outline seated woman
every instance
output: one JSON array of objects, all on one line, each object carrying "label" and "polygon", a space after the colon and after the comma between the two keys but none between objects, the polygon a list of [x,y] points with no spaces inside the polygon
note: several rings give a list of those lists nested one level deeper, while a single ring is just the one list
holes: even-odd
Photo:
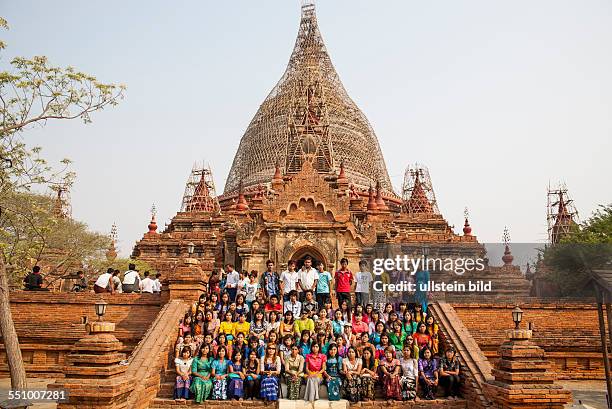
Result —
[{"label": "seated woman", "polygon": [[386,355],[386,349],[391,348],[393,352],[393,356],[395,357],[395,347],[390,344],[389,337],[385,332],[381,337],[380,339],[380,343],[377,347],[376,345],[375,358],[380,362],[384,360]]},{"label": "seated woman", "polygon": [[184,318],[180,321],[178,329],[178,335],[177,344],[178,344],[182,343],[186,334],[189,333],[193,335],[193,322],[191,314],[189,312],[184,315]]},{"label": "seated woman", "polygon": [[418,362],[416,358],[418,357],[418,349],[416,353],[413,347],[407,343],[404,346],[402,357],[400,359],[400,363],[402,371],[402,375],[400,379],[401,391],[403,401],[410,400],[416,400],[417,392]]},{"label": "seated woman", "polygon": [[216,346],[215,344],[213,347],[213,354],[215,358],[218,358],[218,351],[222,346],[225,350],[225,359],[229,359],[233,353],[232,346],[228,344],[226,336],[224,333],[220,333],[217,338]]},{"label": "seated woman", "polygon": [[394,347],[397,352],[398,357],[401,357],[401,353],[406,336],[406,332],[403,332],[402,325],[400,321],[396,320],[391,325],[392,330],[389,333],[389,341]]},{"label": "seated woman", "polygon": [[268,315],[267,332],[269,337],[270,332],[274,332],[279,333],[280,327],[280,312],[275,311],[271,311]]},{"label": "seated woman", "polygon": [[427,332],[425,323],[421,322],[418,326],[418,330],[417,333],[413,334],[413,337],[416,342],[419,349],[421,355],[422,355],[424,348],[431,348],[432,344],[430,335]]},{"label": "seated woman", "polygon": [[305,362],[304,357],[299,354],[299,349],[295,344],[290,346],[290,354],[284,358],[284,371],[286,383],[287,383],[288,399],[293,400],[299,399],[300,389],[304,375],[304,364]]},{"label": "seated woman", "polygon": [[378,379],[377,372],[377,366],[372,347],[367,347],[363,349],[362,356],[361,383],[361,395],[364,401],[374,400],[375,396],[374,386],[377,379]]},{"label": "seated woman", "polygon": [[176,377],[175,392],[175,400],[180,401],[184,401],[189,398],[189,390],[191,382],[191,370],[193,361],[190,347],[184,347],[181,351],[180,357],[175,357],[175,367],[177,375]]},{"label": "seated woman", "polygon": [[333,401],[339,400],[341,396],[340,392],[341,382],[340,376],[342,371],[342,359],[338,354],[338,349],[337,345],[332,343],[329,347],[328,351],[324,376],[326,380],[328,393],[328,400]]},{"label": "seated woman", "polygon": [[255,318],[250,325],[250,337],[255,337],[259,339],[262,345],[264,340],[268,333],[268,325],[264,318],[264,312],[261,310],[257,310],[255,313]]},{"label": "seated woman", "polygon": [[205,315],[204,332],[206,334],[211,334],[212,338],[215,339],[217,338],[219,329],[220,323],[218,319],[214,317],[214,315],[212,311],[207,311]]},{"label": "seated woman", "polygon": [[228,375],[229,361],[226,356],[227,351],[225,346],[219,346],[217,352],[217,359],[214,360],[212,364],[213,388],[212,398],[216,400],[227,400],[227,385],[228,387],[227,379]]},{"label": "seated woman", "polygon": [[449,347],[445,352],[445,356],[440,360],[439,377],[439,382],[444,388],[446,397],[457,397],[459,393],[460,381],[460,364],[453,347]]},{"label": "seated woman", "polygon": [[437,389],[438,381],[438,374],[436,360],[434,360],[430,347],[425,347],[422,352],[423,358],[419,359],[419,383],[423,390],[423,397],[428,400],[434,400]]},{"label": "seated woman", "polygon": [[193,379],[191,383],[190,389],[194,396],[196,403],[201,403],[206,400],[210,396],[212,388],[211,371],[211,362],[212,364],[210,346],[206,344],[203,344],[200,350],[199,357],[194,359],[191,368]]},{"label": "seated woman", "polygon": [[186,332],[183,338],[178,339],[182,342],[176,344],[175,351],[175,357],[182,357],[182,352],[184,348],[189,348],[191,353],[192,358],[196,354],[198,347],[197,343],[193,340],[193,336],[190,332]]},{"label": "seated woman", "polygon": [[388,346],[385,351],[385,359],[380,362],[381,374],[382,372],[383,387],[385,398],[390,401],[395,400],[401,400],[400,374],[401,366],[399,360],[394,357],[394,349]]},{"label": "seated woman", "polygon": [[333,335],[336,337],[343,334],[346,322],[343,318],[343,313],[339,309],[335,311],[334,316],[334,320],[331,322]]},{"label": "seated woman", "polygon": [[[319,334],[324,333],[327,337],[331,336],[333,332],[332,325],[332,321],[328,318],[328,314],[326,308],[319,308],[317,320],[315,320],[315,333]],[[321,351],[324,353],[326,352]]]},{"label": "seated woman", "polygon": [[306,366],[306,387],[304,400],[311,402],[319,399],[319,389],[326,367],[326,356],[320,352],[320,347],[318,343],[314,343],[311,347],[311,353],[307,355],[305,360]]},{"label": "seated woman", "polygon": [[236,350],[228,367],[229,374],[228,376],[229,380],[228,391],[228,398],[242,400],[243,398],[243,382],[246,376],[242,362],[243,355],[240,350]]},{"label": "seated woman", "polygon": [[219,335],[224,334],[228,345],[231,345],[234,337],[234,330],[235,328],[233,320],[233,316],[231,312],[226,312],[224,316],[225,319],[221,323],[218,331]]},{"label": "seated woman", "polygon": [[255,350],[251,350],[245,363],[245,371],[246,377],[244,382],[245,390],[245,398],[253,400],[254,398],[258,397],[259,384],[260,376],[260,362],[258,358]]},{"label": "seated woman", "polygon": [[[374,325],[370,337],[370,343],[372,343],[376,348],[380,344],[382,335],[386,332],[384,323],[381,322],[383,321],[377,321]],[[374,313],[378,314],[377,312]]]},{"label": "seated woman", "polygon": [[435,357],[439,352],[439,334],[438,336],[439,329],[438,325],[435,321],[433,316],[430,315],[426,317],[427,331],[431,338],[431,345],[432,353]]},{"label": "seated woman", "polygon": [[306,329],[302,331],[301,335],[300,340],[297,345],[299,346],[300,352],[303,356],[305,356],[309,354],[311,350],[311,346],[310,331]]},{"label": "seated woman", "polygon": [[281,367],[280,357],[278,355],[276,346],[272,344],[268,344],[265,354],[261,361],[260,374],[262,374],[260,395],[262,399],[267,402],[278,401],[279,383],[279,378]]},{"label": "seated woman", "polygon": [[328,342],[326,334],[323,332],[319,333],[317,333],[316,338],[316,343],[318,343],[320,347],[320,353],[325,354],[327,354],[329,346],[329,342]]},{"label": "seated woman", "polygon": [[352,403],[360,402],[361,377],[362,359],[357,357],[357,351],[352,345],[348,350],[346,359],[342,359],[343,365],[344,385],[344,392],[345,398],[349,399]]},{"label": "seated woman", "polygon": [[294,330],[295,322],[292,311],[286,311],[284,315],[284,319],[279,326],[279,330],[280,336],[284,338],[286,335],[295,336]]}]

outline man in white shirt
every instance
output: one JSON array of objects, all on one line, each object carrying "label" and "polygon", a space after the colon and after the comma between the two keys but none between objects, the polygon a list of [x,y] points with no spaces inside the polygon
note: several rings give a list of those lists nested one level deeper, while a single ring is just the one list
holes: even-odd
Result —
[{"label": "man in white shirt", "polygon": [[234,266],[231,264],[227,264],[226,267],[227,274],[225,288],[229,296],[231,302],[236,300],[237,291],[240,278],[239,273],[234,270]]},{"label": "man in white shirt", "polygon": [[289,300],[284,303],[283,310],[284,315],[287,311],[291,311],[295,319],[300,319],[302,303],[296,300],[298,295],[296,290],[289,291]]},{"label": "man in white shirt", "polygon": [[154,289],[154,280],[153,280],[148,276],[150,276],[150,272],[145,270],[144,274],[144,278],[140,283],[140,291],[143,293],[148,293],[152,294]]},{"label": "man in white shirt", "polygon": [[299,298],[301,302],[304,302],[306,291],[309,290],[316,292],[317,285],[319,273],[312,265],[312,259],[309,255],[304,258],[304,264],[302,268],[299,273],[298,289],[299,293]]},{"label": "man in white shirt", "polygon": [[110,283],[112,276],[113,268],[108,268],[107,271],[99,276],[94,285],[94,293],[105,293],[107,292],[114,293],[113,287]]},{"label": "man in white shirt", "polygon": [[356,298],[356,303],[365,307],[369,302],[370,289],[373,278],[372,274],[367,270],[367,262],[363,260],[359,262],[360,271],[356,273],[356,286],[355,290]]},{"label": "man in white shirt", "polygon": [[159,273],[156,273],[156,277],[154,281],[153,288],[153,292],[156,293],[161,293],[161,283],[160,279],[161,277],[161,273],[157,272]]},{"label": "man in white shirt", "polygon": [[124,277],[122,287],[124,293],[140,292],[140,277],[135,265],[136,264],[129,264],[129,270],[124,273]]},{"label": "man in white shirt", "polygon": [[279,279],[280,283],[280,291],[282,296],[282,300],[285,302],[289,301],[289,295],[292,290],[298,291],[298,286],[299,274],[296,270],[296,263],[293,259],[288,262],[288,270],[282,272]]}]

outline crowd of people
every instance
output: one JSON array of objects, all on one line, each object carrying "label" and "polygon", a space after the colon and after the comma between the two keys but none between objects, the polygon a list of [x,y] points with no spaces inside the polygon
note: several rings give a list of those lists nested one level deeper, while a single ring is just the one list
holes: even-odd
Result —
[{"label": "crowd of people", "polygon": [[452,399],[458,396],[460,384],[460,363],[452,347],[444,349],[439,340],[437,322],[427,311],[427,303],[399,303],[370,302],[373,278],[365,262],[360,262],[360,271],[355,274],[348,269],[348,260],[341,259],[341,268],[332,275],[321,263],[313,267],[311,258],[307,256],[298,270],[296,261],[289,261],[287,270],[278,274],[272,261],[267,260],[265,272],[239,272],[230,264],[210,277],[208,287],[179,323],[174,362],[176,369],[175,400],[194,399],[198,404],[209,399],[262,399],[267,402],[278,400],[281,395],[286,399],[313,401],[319,399],[319,391],[325,385],[329,400],[347,399],[353,402],[374,400],[379,393],[388,401],[435,399],[439,385],[444,388],[444,395]]}]

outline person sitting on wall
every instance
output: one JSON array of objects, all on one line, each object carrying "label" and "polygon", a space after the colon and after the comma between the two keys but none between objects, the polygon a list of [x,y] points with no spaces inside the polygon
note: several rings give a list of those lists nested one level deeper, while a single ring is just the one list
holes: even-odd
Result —
[{"label": "person sitting on wall", "polygon": [[40,266],[33,266],[32,272],[28,273],[24,279],[25,290],[32,291],[39,291],[44,289],[42,287],[43,281],[42,275],[40,273]]},{"label": "person sitting on wall", "polygon": [[75,282],[73,287],[72,290],[74,292],[79,292],[86,291],[88,287],[87,281],[85,278],[84,273],[83,271],[79,271],[77,272],[78,278],[76,282]]},{"label": "person sitting on wall", "polygon": [[111,281],[113,273],[113,268],[108,268],[107,271],[99,276],[94,285],[94,293],[105,293],[107,292],[114,293],[114,289]]},{"label": "person sitting on wall", "polygon": [[140,291],[143,293],[148,293],[152,294],[154,291],[154,282],[155,281],[150,278],[150,272],[145,270],[144,274],[144,278],[140,283]]},{"label": "person sitting on wall", "polygon": [[123,292],[125,293],[140,292],[140,277],[135,265],[130,262],[128,271],[125,272],[122,287]]}]

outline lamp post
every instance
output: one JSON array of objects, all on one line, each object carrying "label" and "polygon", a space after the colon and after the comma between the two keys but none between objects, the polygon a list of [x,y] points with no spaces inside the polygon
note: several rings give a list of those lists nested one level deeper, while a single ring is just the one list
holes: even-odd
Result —
[{"label": "lamp post", "polygon": [[515,324],[515,329],[518,330],[519,328],[520,323],[522,320],[523,311],[517,306],[512,310],[512,318]]},{"label": "lamp post", "polygon": [[103,316],[105,315],[107,304],[104,300],[99,300],[94,304],[96,314],[98,317],[98,321],[101,321]]}]

